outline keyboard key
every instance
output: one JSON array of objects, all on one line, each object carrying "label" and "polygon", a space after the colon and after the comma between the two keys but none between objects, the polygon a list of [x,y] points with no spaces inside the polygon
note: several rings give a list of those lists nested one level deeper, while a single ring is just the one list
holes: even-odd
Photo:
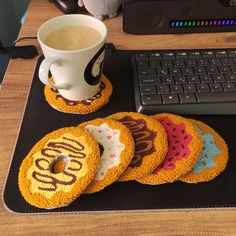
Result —
[{"label": "keyboard key", "polygon": [[188,59],[188,55],[187,52],[177,52],[176,55],[176,59]]},{"label": "keyboard key", "polygon": [[230,50],[229,53],[229,57],[234,58],[236,58],[236,50]]},{"label": "keyboard key", "polygon": [[162,104],[162,100],[160,95],[142,95],[142,101],[143,105],[160,105]]},{"label": "keyboard key", "polygon": [[150,60],[149,65],[151,69],[156,68],[161,68],[161,62],[159,61],[151,61]]},{"label": "keyboard key", "polygon": [[155,86],[141,86],[141,94],[156,94],[156,90]]},{"label": "keyboard key", "polygon": [[174,79],[173,77],[169,76],[164,76],[160,79],[162,80],[162,84],[164,85],[168,85],[175,84]]},{"label": "keyboard key", "polygon": [[156,74],[156,73],[154,69],[149,69],[151,70],[145,69],[147,70],[138,70],[138,74],[139,78],[148,77],[157,75]]},{"label": "keyboard key", "polygon": [[223,83],[222,85],[225,92],[236,91],[236,88],[234,84],[232,83]]},{"label": "keyboard key", "polygon": [[235,74],[231,74],[229,75],[225,75],[227,82],[235,82],[236,84],[236,75]]},{"label": "keyboard key", "polygon": [[173,52],[165,52],[161,55],[163,56],[163,60],[175,60],[175,56]]},{"label": "keyboard key", "polygon": [[149,54],[150,61],[151,60],[162,60],[162,58],[161,53],[153,53]]},{"label": "keyboard key", "polygon": [[141,54],[136,54],[136,60],[139,61],[148,61],[148,57],[147,54],[145,54],[139,53]]},{"label": "keyboard key", "polygon": [[223,58],[225,59],[221,59],[222,65],[225,66],[229,66],[234,65],[234,63],[232,59],[228,58]]},{"label": "keyboard key", "polygon": [[202,75],[207,74],[206,71],[204,67],[195,67],[194,70],[195,74],[198,75]]},{"label": "keyboard key", "polygon": [[168,76],[169,74],[168,69],[157,69],[156,72],[157,70],[157,75],[160,76]]},{"label": "keyboard key", "polygon": [[159,84],[157,82],[157,78],[155,77],[147,77],[145,78],[140,78],[140,83],[141,85],[145,85],[154,84],[152,85]]},{"label": "keyboard key", "polygon": [[220,50],[215,52],[216,58],[227,58],[228,56],[227,52],[224,50]]},{"label": "keyboard key", "polygon": [[177,75],[181,75],[181,71],[180,68],[171,68],[170,67],[169,72],[171,76]]},{"label": "keyboard key", "polygon": [[221,92],[217,93],[197,93],[196,95],[198,103],[217,103],[232,102],[236,102],[236,92]]},{"label": "keyboard key", "polygon": [[192,59],[201,59],[202,57],[201,53],[197,51],[193,52],[190,52],[189,54],[189,58]]},{"label": "keyboard key", "polygon": [[163,104],[179,104],[179,99],[177,94],[174,94],[170,95],[162,95]]},{"label": "keyboard key", "polygon": [[208,84],[199,84],[195,85],[197,86],[197,91],[200,93],[206,92],[210,92],[210,90]]},{"label": "keyboard key", "polygon": [[193,84],[186,84],[188,85],[183,85],[184,91],[186,93],[193,93],[197,91],[196,88],[197,87]]},{"label": "keyboard key", "polygon": [[187,67],[194,67],[198,66],[198,64],[196,60],[185,60],[185,63]]},{"label": "keyboard key", "polygon": [[162,68],[172,68],[173,66],[171,61],[162,61],[161,64]]},{"label": "keyboard key", "polygon": [[188,68],[181,68],[182,74],[185,75],[193,75],[194,73],[193,69],[190,67]]},{"label": "keyboard key", "polygon": [[188,83],[191,84],[200,83],[199,76],[187,76]]},{"label": "keyboard key", "polygon": [[163,85],[160,85],[156,86],[158,94],[170,94],[169,86]]},{"label": "keyboard key", "polygon": [[215,55],[213,51],[203,51],[202,53],[202,57],[205,58],[215,58]]},{"label": "keyboard key", "polygon": [[149,69],[149,67],[148,62],[143,61],[139,61],[135,64],[137,64],[137,68],[140,69]]},{"label": "keyboard key", "polygon": [[187,80],[185,76],[174,76],[174,81],[175,79],[176,84],[187,84]]},{"label": "keyboard key", "polygon": [[172,94],[177,93],[178,94],[183,93],[183,89],[181,85],[170,85],[170,89]]},{"label": "keyboard key", "polygon": [[185,67],[185,62],[182,60],[175,60],[177,61],[173,61],[173,66],[176,67]]},{"label": "keyboard key", "polygon": [[221,66],[222,65],[220,59],[210,59],[209,61],[211,66]]},{"label": "keyboard key", "polygon": [[236,74],[236,66],[231,66],[232,73],[235,74]]},{"label": "keyboard key", "polygon": [[210,74],[219,74],[217,67],[207,67],[206,70],[207,68],[207,73]]},{"label": "keyboard key", "polygon": [[208,60],[206,59],[200,59],[202,60],[198,60],[199,67],[200,66],[209,66],[210,65]]},{"label": "keyboard key", "polygon": [[213,75],[213,79],[215,83],[221,83],[226,82],[224,75]]},{"label": "keyboard key", "polygon": [[211,75],[207,75],[203,76],[200,76],[201,83],[213,83],[213,81]]},{"label": "keyboard key", "polygon": [[222,86],[220,85],[222,84],[209,84],[210,89],[212,93],[218,92],[222,92],[223,90]]},{"label": "keyboard key", "polygon": [[220,74],[231,74],[232,73],[230,67],[223,66],[225,67],[218,67],[218,68],[220,72]]},{"label": "keyboard key", "polygon": [[194,94],[179,94],[180,104],[189,104],[196,103],[196,98]]}]

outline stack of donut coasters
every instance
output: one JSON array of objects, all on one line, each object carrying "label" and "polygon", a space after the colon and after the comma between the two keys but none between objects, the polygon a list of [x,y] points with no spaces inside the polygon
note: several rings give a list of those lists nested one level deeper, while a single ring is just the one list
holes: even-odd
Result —
[{"label": "stack of donut coasters", "polygon": [[[86,114],[94,112],[98,110],[108,103],[110,97],[112,93],[113,88],[111,83],[103,74],[101,78],[100,89],[97,94],[90,98],[82,101],[72,101],[65,98],[59,94],[58,90],[56,90],[47,86],[45,86],[44,91],[44,93],[46,100],[50,106],[57,110],[61,112],[75,114]],[[51,82],[53,82],[53,78],[50,78]]]},{"label": "stack of donut coasters", "polygon": [[39,208],[50,209],[66,206],[83,194],[91,194],[102,190],[116,181],[121,182],[135,180],[142,184],[156,185],[181,181],[187,183],[197,183],[209,181],[215,178],[225,169],[228,159],[228,148],[223,138],[207,125],[199,121],[187,119],[176,115],[166,113],[148,116],[132,112],[120,112],[107,117],[84,122],[75,127],[68,127],[59,129],[48,134],[33,147],[23,161],[20,168],[18,179],[19,188],[25,200],[30,204]]}]

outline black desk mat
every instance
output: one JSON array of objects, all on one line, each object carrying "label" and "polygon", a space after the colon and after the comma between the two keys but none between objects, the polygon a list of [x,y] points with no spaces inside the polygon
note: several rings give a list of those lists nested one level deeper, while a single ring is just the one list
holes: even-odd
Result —
[{"label": "black desk mat", "polygon": [[226,170],[217,178],[210,182],[193,185],[179,182],[157,186],[143,185],[133,181],[122,183],[115,183],[98,193],[86,195],[82,195],[67,207],[50,210],[38,209],[28,204],[22,197],[18,187],[18,173],[21,162],[36,142],[48,133],[56,129],[67,126],[73,126],[90,119],[101,117],[105,117],[115,112],[126,111],[135,111],[133,91],[131,61],[132,51],[117,50],[109,45],[106,55],[104,69],[104,73],[111,81],[114,87],[114,91],[109,103],[102,109],[94,113],[87,115],[73,115],[61,113],[51,108],[44,99],[43,90],[43,85],[38,78],[38,70],[42,57],[38,61],[32,84],[18,139],[9,172],[4,193],[4,199],[6,208],[11,211],[19,213],[71,212],[135,210],[175,209],[184,208],[201,208],[232,207],[236,207],[236,190],[235,186],[236,174],[236,147],[235,143],[236,127],[236,116],[225,116],[221,115],[207,116],[199,115],[193,117],[208,124],[217,130],[225,139],[228,144],[230,153],[230,158]]}]

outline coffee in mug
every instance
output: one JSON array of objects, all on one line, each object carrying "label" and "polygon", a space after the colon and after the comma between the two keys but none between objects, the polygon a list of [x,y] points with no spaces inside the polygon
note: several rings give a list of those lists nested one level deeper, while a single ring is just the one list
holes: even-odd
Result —
[{"label": "coffee in mug", "polygon": [[[103,22],[91,16],[76,14],[74,14],[55,17],[43,24],[38,30],[37,37],[45,57],[40,66],[39,71],[39,79],[46,85],[57,90],[65,98],[72,101],[78,101],[85,100],[94,96],[100,90],[100,79],[102,71],[105,52],[105,42],[107,34],[107,29]],[[49,79],[49,71],[51,72],[54,82],[52,83]]]},{"label": "coffee in mug", "polygon": [[58,49],[61,50],[76,50],[86,48],[91,46],[98,42],[99,42],[102,37],[100,33],[96,30],[90,27],[86,26],[67,26],[59,29],[49,34],[44,41],[46,45],[52,48]]}]

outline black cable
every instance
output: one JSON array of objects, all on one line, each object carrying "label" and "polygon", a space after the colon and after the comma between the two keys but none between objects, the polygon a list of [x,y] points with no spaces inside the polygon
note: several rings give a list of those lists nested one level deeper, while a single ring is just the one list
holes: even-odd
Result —
[{"label": "black cable", "polygon": [[37,39],[37,37],[35,36],[31,36],[33,37],[23,37],[16,39],[13,43],[13,45],[14,47],[16,43],[20,41],[25,40]]}]

